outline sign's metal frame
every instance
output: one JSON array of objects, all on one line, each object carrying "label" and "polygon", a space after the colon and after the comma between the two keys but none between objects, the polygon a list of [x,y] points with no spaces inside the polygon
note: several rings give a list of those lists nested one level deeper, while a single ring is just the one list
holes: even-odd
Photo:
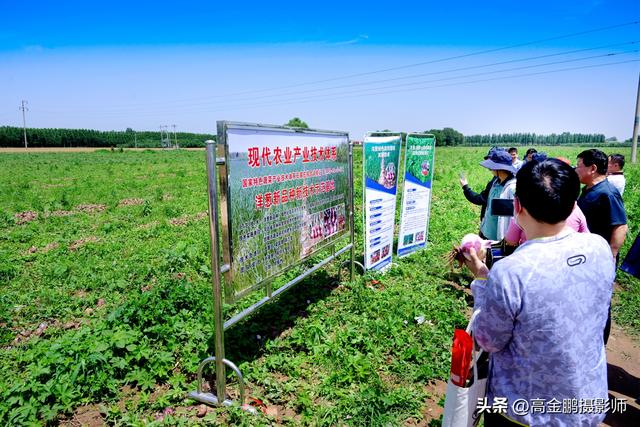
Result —
[{"label": "sign's metal frame", "polygon": [[[230,361],[225,358],[224,331],[289,289],[345,252],[350,251],[350,260],[346,261],[350,266],[350,281],[354,276],[354,265],[359,263],[355,262],[354,218],[353,157],[353,146],[346,132],[329,131],[237,122],[219,121],[217,125],[218,135],[218,143],[210,140],[206,141],[206,151],[208,186],[212,284],[214,301],[215,356],[204,359],[199,366],[197,390],[188,394],[190,398],[209,405],[232,405],[233,401],[226,398],[226,367],[230,368],[239,378],[241,405],[250,410],[244,403],[244,381],[240,370]],[[348,187],[349,243],[336,251],[334,238],[313,253],[331,246],[331,254],[323,260],[274,291],[269,280],[253,285],[239,297],[264,285],[266,296],[224,322],[222,308],[223,302],[237,299],[238,295],[233,295],[232,286],[227,286],[223,295],[221,274],[224,274],[226,283],[231,283],[232,250],[231,245],[231,212],[229,200],[229,148],[227,142],[227,130],[232,129],[247,129],[252,130],[265,128],[294,133],[311,133],[327,135],[344,135],[348,142]],[[205,365],[215,362],[216,394],[203,392],[202,387],[202,373]],[[223,245],[221,252],[219,242],[220,224],[222,236]],[[306,258],[296,263],[292,268],[303,263]],[[218,210],[218,200],[221,208],[220,217]],[[219,260],[222,251],[222,264]]]}]

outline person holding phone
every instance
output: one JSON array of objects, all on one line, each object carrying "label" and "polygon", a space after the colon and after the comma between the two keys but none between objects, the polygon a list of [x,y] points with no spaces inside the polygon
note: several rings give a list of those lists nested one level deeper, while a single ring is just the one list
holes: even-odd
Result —
[{"label": "person holding phone", "polygon": [[513,201],[515,194],[516,181],[514,175],[516,172],[512,164],[512,159],[510,154],[505,150],[496,150],[486,159],[479,164],[491,171],[496,179],[494,180],[487,197],[487,206],[484,217],[481,223],[481,233],[489,240],[502,240],[507,232],[510,220],[513,216]]},{"label": "person holding phone", "polygon": [[[465,174],[462,171],[459,176],[460,180],[459,181],[465,198],[470,202],[481,207],[480,220],[482,222],[484,218],[487,205],[488,196],[492,186],[497,178],[495,176],[491,178],[486,185],[483,191],[479,193],[473,191],[468,184]],[[491,147],[484,159],[487,160],[493,152],[500,149],[500,147]],[[487,237],[482,234],[482,231],[479,232],[481,238],[486,239]]]}]

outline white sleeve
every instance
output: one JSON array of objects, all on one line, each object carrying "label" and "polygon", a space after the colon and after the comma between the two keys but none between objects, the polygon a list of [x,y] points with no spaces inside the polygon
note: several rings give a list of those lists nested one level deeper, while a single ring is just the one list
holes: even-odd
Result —
[{"label": "white sleeve", "polygon": [[[510,221],[513,216],[499,216],[497,226],[497,240],[502,240],[505,236],[508,230]],[[513,200],[515,197],[515,187],[516,183],[515,178],[509,182],[500,195],[500,199],[508,199]]]}]

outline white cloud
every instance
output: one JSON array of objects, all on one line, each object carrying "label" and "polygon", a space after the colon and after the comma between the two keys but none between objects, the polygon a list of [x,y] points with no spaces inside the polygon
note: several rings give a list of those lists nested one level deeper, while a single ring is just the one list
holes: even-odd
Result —
[{"label": "white cloud", "polygon": [[369,36],[365,34],[361,34],[356,37],[350,40],[337,42],[331,44],[338,46],[345,45],[353,45],[368,39],[370,37]]}]

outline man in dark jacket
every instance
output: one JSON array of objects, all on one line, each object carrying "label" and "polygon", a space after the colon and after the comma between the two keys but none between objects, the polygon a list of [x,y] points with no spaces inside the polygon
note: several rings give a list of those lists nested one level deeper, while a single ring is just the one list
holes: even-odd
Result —
[{"label": "man in dark jacket", "polygon": [[[617,263],[619,251],[623,244],[628,230],[626,213],[620,192],[607,180],[608,159],[605,153],[597,149],[592,149],[581,152],[577,157],[577,164],[575,170],[579,177],[581,183],[585,185],[577,201],[578,205],[585,215],[590,232],[602,236],[609,243],[613,257]],[[604,332],[604,340],[605,346],[609,338],[611,323],[611,317],[610,312]]]},{"label": "man in dark jacket", "polygon": [[[487,205],[487,201],[490,190],[494,182],[498,178],[494,177],[487,183],[485,188],[482,192],[478,193],[475,192],[470,188],[466,179],[462,174],[460,180],[460,184],[463,190],[464,195],[467,200],[473,204],[481,206],[480,221],[482,221],[484,217]],[[503,149],[499,147],[491,147],[484,159],[486,160],[489,158],[493,151]],[[485,238],[481,232],[480,234],[481,237]]]}]

